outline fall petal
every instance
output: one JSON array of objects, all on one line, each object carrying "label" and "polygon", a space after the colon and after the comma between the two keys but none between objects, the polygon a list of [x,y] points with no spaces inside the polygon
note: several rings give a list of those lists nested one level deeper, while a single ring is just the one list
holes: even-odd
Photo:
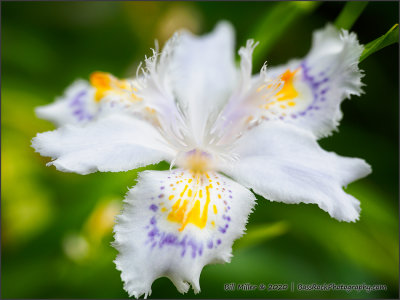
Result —
[{"label": "fall petal", "polygon": [[213,172],[205,173],[194,173],[181,169],[170,171],[146,171],[141,173],[137,184],[126,195],[124,210],[118,218],[115,228],[115,246],[120,252],[115,262],[121,274],[125,290],[132,296],[150,295],[152,282],[159,277],[167,276],[181,293],[187,292],[190,284],[196,293],[200,291],[199,280],[200,274],[204,266],[211,263],[222,263],[230,261],[233,241],[243,234],[247,218],[254,204],[254,195],[245,188],[222,175]]}]

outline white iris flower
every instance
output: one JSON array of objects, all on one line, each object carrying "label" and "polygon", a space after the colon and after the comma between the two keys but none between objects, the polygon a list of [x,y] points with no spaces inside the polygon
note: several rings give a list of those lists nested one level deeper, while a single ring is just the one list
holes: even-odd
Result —
[{"label": "white iris flower", "polygon": [[255,203],[255,197],[249,189],[269,200],[290,203],[314,203],[340,221],[356,221],[359,217],[359,201],[344,191],[342,187],[372,172],[370,167],[364,160],[339,156],[321,149],[317,142],[318,138],[329,135],[337,126],[342,116],[340,105],[344,99],[361,93],[361,73],[357,65],[363,48],[358,42],[355,34],[337,30],[330,25],[314,33],[312,48],[307,57],[267,71],[264,65],[259,74],[252,76],[252,53],[256,45],[251,40],[239,50],[240,68],[235,67],[233,28],[227,23],[219,23],[211,34],[199,37],[181,31],[168,41],[162,51],[145,60],[145,65],[134,79],[120,80],[108,74],[97,72],[92,75],[90,82],[78,81],[68,89],[65,96],[54,103],[37,109],[38,116],[51,120],[61,127],[56,130],[39,134],[33,140],[32,146],[42,155],[54,158],[49,164],[61,171],[86,174],[98,171],[126,171],[165,160],[171,162],[171,170],[141,172],[137,183],[127,194],[124,208],[115,225],[115,246],[120,252],[115,262],[124,282],[124,288],[132,296],[150,295],[152,282],[159,277],[168,277],[182,294],[189,290],[189,283],[196,293],[200,291],[199,276],[205,264],[230,262],[233,242],[243,234],[248,217]]}]

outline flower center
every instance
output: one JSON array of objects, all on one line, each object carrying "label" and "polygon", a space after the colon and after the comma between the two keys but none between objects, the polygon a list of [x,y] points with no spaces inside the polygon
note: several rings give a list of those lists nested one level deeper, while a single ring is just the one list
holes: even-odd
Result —
[{"label": "flower center", "polygon": [[212,169],[211,167],[212,165],[212,157],[209,153],[196,149],[194,149],[190,151],[183,154],[183,155],[178,163],[184,167],[184,168],[189,170],[194,173],[203,173],[208,171]]}]

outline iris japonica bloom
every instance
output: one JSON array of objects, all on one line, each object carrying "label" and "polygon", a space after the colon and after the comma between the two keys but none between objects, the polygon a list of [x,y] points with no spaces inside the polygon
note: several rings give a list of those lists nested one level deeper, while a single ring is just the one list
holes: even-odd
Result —
[{"label": "iris japonica bloom", "polygon": [[211,33],[198,38],[187,32],[176,34],[168,41],[160,53],[156,48],[152,57],[146,59],[143,68],[139,67],[135,78],[120,80],[107,73],[96,72],[91,75],[90,82],[77,81],[67,91],[65,95],[54,103],[37,109],[37,114],[56,123],[60,127],[54,131],[37,134],[31,145],[42,155],[52,157],[51,164],[61,171],[86,174],[98,171],[113,172],[126,171],[165,160],[171,163],[171,170],[140,172],[137,183],[126,195],[124,208],[115,225],[115,246],[120,253],[115,261],[129,296],[150,296],[152,282],[159,277],[167,276],[181,293],[188,291],[190,284],[196,293],[200,291],[199,278],[203,267],[208,264],[230,262],[233,241],[243,235],[248,217],[255,203],[255,196],[249,189],[271,201],[316,204],[336,220],[350,222],[358,219],[360,210],[359,201],[344,191],[343,186],[370,173],[370,167],[363,159],[343,157],[323,150],[316,140],[333,132],[337,127],[342,115],[339,104],[353,94],[360,95],[362,74],[357,65],[363,49],[354,33],[339,31],[330,25],[314,33],[311,51],[302,59],[294,60],[283,66],[267,69],[265,65],[257,75],[252,75],[252,53],[256,45],[251,39],[239,50],[240,66],[236,67],[234,57],[234,35],[232,27],[227,23],[219,23]]}]

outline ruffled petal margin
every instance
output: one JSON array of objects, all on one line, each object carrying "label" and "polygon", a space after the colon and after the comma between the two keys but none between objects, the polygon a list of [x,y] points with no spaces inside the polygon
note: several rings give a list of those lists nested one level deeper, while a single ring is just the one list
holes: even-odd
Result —
[{"label": "ruffled petal margin", "polygon": [[342,221],[354,221],[359,218],[360,202],[352,196],[344,192],[343,187],[351,182],[368,175],[371,171],[370,167],[363,159],[343,157],[331,152],[324,151],[318,144],[311,133],[294,125],[277,122],[269,122],[262,124],[246,133],[240,140],[233,151],[240,157],[236,163],[228,164],[221,166],[223,172],[245,186],[254,190],[254,192],[272,201],[277,201],[290,204],[301,203],[313,203],[329,213],[332,217]]},{"label": "ruffled petal margin", "polygon": [[[195,138],[200,138],[207,134],[207,129],[215,120],[219,111],[227,101],[237,81],[237,71],[235,66],[234,57],[235,36],[232,26],[227,22],[221,22],[216,25],[214,30],[208,34],[200,37],[195,36],[185,31],[181,33],[173,54],[171,62],[171,72],[172,82],[179,106],[187,119],[188,124],[191,129],[191,133]],[[200,139],[196,142],[203,142]]]},{"label": "ruffled petal margin", "polygon": [[300,127],[309,130],[318,138],[330,135],[336,129],[342,117],[342,113],[340,109],[341,102],[352,95],[360,95],[362,91],[362,81],[363,73],[358,67],[358,62],[364,47],[358,43],[356,34],[344,30],[340,31],[331,25],[327,25],[324,29],[314,32],[312,48],[304,59],[291,61],[286,65],[268,69],[270,77],[280,78],[284,83],[283,87],[273,100],[265,105],[265,118],[274,120],[279,119],[289,123],[295,124]]},{"label": "ruffled petal margin", "polygon": [[146,298],[151,292],[151,286],[154,280],[160,277],[168,277],[182,294],[187,292],[190,284],[196,293],[200,292],[199,278],[203,267],[208,264],[230,262],[233,241],[241,236],[245,229],[245,224],[255,202],[255,196],[247,189],[224,176],[214,172],[204,173],[193,173],[180,169],[170,171],[147,171],[140,173],[138,183],[130,190],[125,199],[124,211],[118,218],[114,229],[115,235],[114,247],[120,252],[115,261],[117,269],[121,271],[121,277],[124,282],[124,287],[128,294],[137,298],[144,294]]},{"label": "ruffled petal margin", "polygon": [[108,113],[102,112],[101,117],[83,126],[68,124],[56,130],[38,134],[32,141],[32,147],[43,156],[48,156],[54,159],[47,165],[53,165],[59,170],[65,172],[73,172],[81,174],[86,174],[98,171],[108,171],[113,172],[126,171],[165,160],[171,161],[175,154],[174,150],[170,147],[158,131],[150,124],[114,107],[117,113]]},{"label": "ruffled petal margin", "polygon": [[61,126],[65,124],[84,124],[93,119],[98,109],[98,104],[94,100],[95,90],[86,80],[77,80],[67,88],[63,96],[56,99],[56,101],[47,105],[38,107],[35,109],[36,115],[40,118],[53,122],[57,126]]}]

